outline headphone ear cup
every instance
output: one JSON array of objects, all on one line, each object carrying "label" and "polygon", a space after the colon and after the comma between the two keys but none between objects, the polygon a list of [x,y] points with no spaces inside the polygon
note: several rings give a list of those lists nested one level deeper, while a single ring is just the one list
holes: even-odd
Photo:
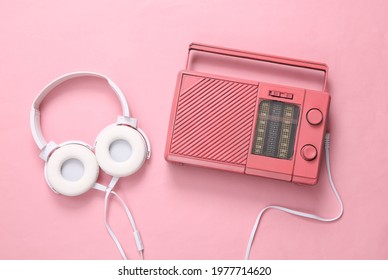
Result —
[{"label": "headphone ear cup", "polygon": [[[104,129],[97,137],[95,148],[95,153],[97,161],[101,169],[102,169],[108,174],[114,177],[123,177],[128,176],[138,171],[145,161],[147,153],[146,143],[142,135],[135,129],[131,127],[123,125],[112,125]],[[127,158],[121,161],[118,161],[112,158],[111,152],[112,144],[117,144],[116,141],[125,141],[129,146],[130,152]]]},{"label": "headphone ear cup", "polygon": [[[52,153],[45,165],[45,174],[48,185],[56,192],[68,196],[75,196],[83,194],[93,187],[96,182],[99,172],[99,168],[94,153],[85,145],[78,143],[71,143],[61,146]],[[64,178],[64,168],[69,168],[68,174],[74,178]],[[75,173],[77,178],[73,177]]]}]

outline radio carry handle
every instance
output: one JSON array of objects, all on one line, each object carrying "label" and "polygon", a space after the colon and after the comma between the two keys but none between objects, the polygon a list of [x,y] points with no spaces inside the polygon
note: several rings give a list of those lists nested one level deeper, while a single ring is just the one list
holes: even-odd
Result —
[{"label": "radio carry handle", "polygon": [[190,43],[189,50],[186,65],[186,70],[189,70],[189,66],[190,58],[191,51],[199,51],[221,55],[223,55],[245,59],[249,59],[266,62],[284,65],[303,68],[321,71],[325,73],[322,91],[326,92],[327,81],[328,77],[328,66],[323,63],[314,62],[310,61],[295,59],[277,56],[269,55],[238,50],[207,45],[196,43]]}]

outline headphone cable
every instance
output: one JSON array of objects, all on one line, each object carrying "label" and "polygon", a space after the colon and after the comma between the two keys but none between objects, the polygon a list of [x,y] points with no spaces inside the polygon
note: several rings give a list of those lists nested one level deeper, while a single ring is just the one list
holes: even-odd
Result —
[{"label": "headphone cable", "polygon": [[107,187],[97,183],[94,187],[96,189],[105,192],[104,207],[104,223],[107,230],[119,251],[121,255],[123,260],[127,260],[127,257],[122,246],[121,245],[117,237],[114,233],[108,221],[109,198],[111,194],[115,196],[119,201],[123,207],[133,230],[135,242],[141,258],[144,260],[144,248],[139,231],[138,231],[133,217],[128,207],[124,201],[117,193],[113,191],[113,189],[118,181],[119,178],[113,177],[111,181]]}]

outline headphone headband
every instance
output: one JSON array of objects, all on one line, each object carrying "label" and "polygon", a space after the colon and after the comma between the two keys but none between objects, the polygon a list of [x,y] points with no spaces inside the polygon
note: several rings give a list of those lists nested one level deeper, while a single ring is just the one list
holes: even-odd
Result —
[{"label": "headphone headband", "polygon": [[73,72],[59,77],[48,84],[39,94],[35,99],[32,105],[30,116],[30,124],[33,137],[35,142],[41,151],[47,144],[47,142],[44,137],[41,129],[40,120],[40,106],[43,101],[48,94],[56,87],[66,81],[74,78],[85,77],[93,77],[100,78],[106,80],[118,98],[121,105],[124,117],[130,118],[130,114],[127,102],[124,95],[117,85],[113,81],[107,77],[101,74],[93,72]]}]

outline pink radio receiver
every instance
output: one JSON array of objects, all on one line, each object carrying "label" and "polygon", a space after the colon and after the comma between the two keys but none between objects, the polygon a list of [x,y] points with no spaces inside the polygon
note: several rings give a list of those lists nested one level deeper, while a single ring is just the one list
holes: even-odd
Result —
[{"label": "pink radio receiver", "polygon": [[[309,185],[317,184],[329,108],[330,96],[326,90],[328,68],[325,64],[223,48],[193,43],[189,48],[187,68],[179,73],[171,113],[165,152],[165,157],[168,161],[260,176]],[[197,72],[189,69],[189,59],[192,51],[196,51],[298,67],[324,72],[323,90],[319,91],[217,75]]]}]

